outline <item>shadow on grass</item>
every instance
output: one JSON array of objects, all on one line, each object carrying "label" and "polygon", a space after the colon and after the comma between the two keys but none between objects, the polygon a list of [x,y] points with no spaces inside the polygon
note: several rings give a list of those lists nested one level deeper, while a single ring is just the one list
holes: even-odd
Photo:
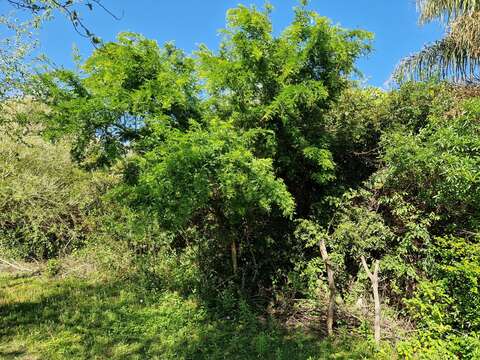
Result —
[{"label": "shadow on grass", "polygon": [[273,325],[264,325],[251,316],[239,316],[234,320],[216,318],[193,298],[184,298],[173,292],[142,292],[126,283],[94,283],[76,279],[64,280],[48,280],[40,278],[0,280],[4,300],[0,298],[0,358],[23,358],[23,351],[11,349],[26,348],[29,356],[36,356],[41,359],[290,359],[342,359],[369,358],[369,347],[364,343],[347,340],[334,342],[321,341],[310,335],[299,333],[288,333]]},{"label": "shadow on grass", "polygon": [[8,360],[13,359],[18,359],[25,355],[25,351],[19,350],[11,350],[13,351],[5,350],[7,351],[0,350],[0,359]]}]

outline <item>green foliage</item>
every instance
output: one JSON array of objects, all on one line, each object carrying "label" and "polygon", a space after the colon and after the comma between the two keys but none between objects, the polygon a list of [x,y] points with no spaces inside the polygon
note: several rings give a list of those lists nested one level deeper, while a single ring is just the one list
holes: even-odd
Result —
[{"label": "green foliage", "polygon": [[384,104],[380,105],[383,110],[385,120],[381,124],[383,129],[388,131],[393,128],[402,129],[407,132],[417,132],[428,124],[429,117],[434,116],[441,117],[456,105],[453,95],[454,90],[446,83],[431,81],[429,82],[408,82],[404,84],[399,88],[391,91],[386,98]]},{"label": "green foliage", "polygon": [[291,215],[294,208],[294,202],[281,180],[274,176],[271,160],[256,158],[250,149],[252,141],[258,134],[253,131],[239,133],[230,125],[219,122],[215,122],[206,129],[202,129],[199,125],[194,125],[190,131],[184,132],[174,129],[158,127],[158,136],[165,140],[138,159],[138,179],[134,186],[121,189],[120,194],[131,194],[128,200],[134,204],[146,207],[159,215],[162,223],[173,228],[184,226],[198,214],[212,211],[222,219],[228,219],[231,225],[238,225],[244,219],[258,211],[270,212],[275,205],[285,216]]},{"label": "green foliage", "polygon": [[423,333],[418,336],[406,341],[399,343],[397,347],[397,353],[405,359],[423,359],[427,360],[436,359],[446,359],[450,360],[465,359],[473,360],[479,358],[480,341],[479,336],[475,334],[468,336],[451,334],[442,339],[431,337],[427,334]]},{"label": "green foliage", "polygon": [[149,134],[150,124],[166,124],[183,129],[187,127],[190,119],[198,119],[198,91],[193,72],[193,60],[187,57],[170,43],[160,48],[156,42],[135,34],[121,32],[116,43],[107,43],[99,49],[81,66],[82,74],[77,74],[71,71],[61,70],[41,75],[44,101],[49,105],[49,110],[45,115],[48,126],[47,133],[54,138],[67,134],[73,135],[74,141],[73,156],[78,160],[84,160],[91,165],[101,165],[110,164],[134,148],[137,140],[142,139]]},{"label": "green foliage", "polygon": [[[226,358],[320,358],[393,357],[386,347],[373,354],[370,343],[314,342],[307,335],[287,334],[264,313],[262,325],[252,307],[252,303],[270,311],[295,309],[300,317],[323,309],[326,299],[326,267],[317,245],[325,240],[336,283],[339,308],[354,312],[356,320],[338,318],[338,325],[354,323],[363,336],[370,337],[368,313],[370,285],[359,259],[380,260],[380,290],[382,309],[401,314],[416,325],[414,335],[398,344],[397,353],[407,358],[475,358],[479,356],[480,202],[480,99],[456,93],[459,89],[443,83],[407,83],[390,92],[360,87],[353,79],[356,60],[370,50],[370,33],[343,29],[308,9],[302,0],[290,25],[280,33],[273,32],[269,4],[264,10],[242,6],[229,10],[218,52],[203,46],[191,57],[169,43],[163,46],[138,34],[122,33],[115,42],[103,44],[75,71],[58,70],[38,75],[36,86],[23,93],[22,106],[42,104],[37,112],[19,112],[20,102],[1,101],[4,119],[17,122],[16,130],[39,132],[55,143],[49,143],[36,135],[14,140],[3,136],[0,148],[0,245],[26,258],[53,258],[87,245],[81,253],[98,272],[99,277],[117,279],[118,284],[58,281],[59,286],[31,300],[34,310],[0,303],[0,311],[8,313],[4,335],[11,341],[24,341],[28,350],[49,358]],[[29,333],[11,324],[19,319],[24,322],[38,312],[42,312]],[[46,271],[52,278],[62,269],[56,258],[47,264]],[[52,318],[59,336],[50,338]],[[293,305],[303,299],[312,309]],[[349,305],[360,302],[356,311]],[[385,317],[384,326],[394,320]]]},{"label": "green foliage", "polygon": [[435,266],[430,269],[429,274],[430,280],[426,280],[420,283],[414,298],[405,301],[410,310],[411,316],[418,321],[420,326],[426,331],[440,337],[450,334],[454,329],[463,333],[480,332],[480,318],[478,312],[480,301],[480,270],[479,245],[478,241],[452,237],[436,238],[431,250],[437,260]]},{"label": "green foliage", "polygon": [[[297,229],[297,237],[308,246],[316,247],[320,238],[325,238],[335,272],[337,286],[347,299],[357,285],[352,284],[364,280],[358,265],[358,256],[362,254],[375,259],[381,259],[381,280],[384,285],[384,301],[405,308],[406,314],[416,322],[417,332],[410,340],[399,342],[398,353],[407,358],[476,358],[478,354],[478,294],[479,290],[478,225],[477,173],[480,168],[478,161],[478,102],[476,98],[455,104],[449,88],[442,84],[420,84],[408,83],[399,89],[387,94],[377,102],[377,110],[364,110],[352,100],[343,100],[338,111],[331,111],[336,126],[332,127],[340,137],[348,131],[342,129],[343,124],[366,116],[368,121],[347,128],[353,133],[359,132],[360,144],[365,145],[375,132],[380,139],[378,170],[364,184],[364,188],[346,193],[341,201],[336,203],[336,209],[329,225],[321,227],[317,219],[302,222]],[[298,263],[299,274],[309,283],[309,265]],[[312,279],[321,277],[325,267],[317,265]],[[341,113],[352,108],[358,110],[354,116],[346,116]],[[357,95],[361,99],[370,96],[367,92]],[[318,257],[306,263],[314,265]]]},{"label": "green foliage", "polygon": [[[303,6],[296,8],[293,22],[278,36],[273,34],[269,6],[264,11],[240,6],[228,12],[226,26],[218,53],[201,46],[195,58],[187,56],[170,44],[160,47],[153,41],[136,34],[120,33],[117,42],[104,44],[79,67],[82,72],[57,71],[40,75],[39,79],[44,88],[42,100],[50,106],[45,113],[46,134],[55,139],[66,135],[73,138],[73,157],[86,167],[105,165],[112,167],[120,159],[124,182],[112,194],[112,199],[120,199],[147,218],[153,218],[153,223],[174,232],[176,251],[188,251],[189,245],[180,240],[182,231],[195,230],[200,236],[195,243],[199,252],[212,257],[210,278],[220,278],[219,283],[229,283],[223,276],[228,271],[218,264],[238,261],[242,272],[235,281],[242,288],[269,288],[276,271],[291,266],[293,257],[300,256],[303,250],[296,246],[292,235],[293,215],[309,216],[325,204],[325,195],[337,191],[334,183],[337,167],[332,150],[332,138],[327,127],[333,124],[326,114],[350,85],[356,59],[370,50],[371,34],[359,30],[349,31],[336,26]],[[231,260],[227,261],[225,247],[231,245]],[[139,228],[146,229],[144,220]]]},{"label": "green foliage", "polygon": [[480,164],[477,154],[480,148],[479,135],[480,128],[478,124],[476,111],[478,100],[473,100],[467,103],[464,115],[450,119],[433,117],[429,118],[429,123],[416,134],[406,134],[402,132],[394,132],[383,138],[383,146],[385,150],[384,160],[388,169],[387,173],[386,186],[401,191],[408,191],[408,197],[420,208],[425,211],[437,213],[445,223],[445,227],[450,231],[465,229],[478,229],[480,211],[478,209],[480,189]]},{"label": "green foliage", "polygon": [[268,9],[263,12],[256,9],[242,6],[229,11],[223,41],[217,54],[203,46],[198,53],[200,77],[205,81],[215,113],[222,118],[231,118],[236,126],[247,129],[260,128],[273,131],[275,144],[274,149],[259,149],[268,153],[273,159],[276,172],[282,177],[297,201],[298,215],[306,216],[322,194],[321,188],[335,178],[335,164],[331,153],[324,114],[349,84],[349,76],[354,70],[355,59],[369,50],[370,33],[360,31],[348,31],[331,25],[329,21],[302,7],[296,9],[294,22],[277,37],[273,35]]},{"label": "green foliage", "polygon": [[[379,205],[367,190],[361,190],[357,192],[346,193],[343,198],[327,227],[321,227],[318,223],[311,220],[303,220],[299,222],[295,233],[297,238],[307,247],[317,247],[321,239],[325,240],[331,263],[334,268],[336,285],[337,289],[345,295],[351,289],[353,284],[362,272],[360,259],[363,255],[367,260],[388,259],[395,254],[398,239],[392,229],[387,225],[378,209]],[[314,258],[304,270],[304,274],[308,274],[308,268],[319,260]],[[370,288],[367,284],[364,289]],[[321,266],[323,272],[324,265]],[[362,276],[362,281],[366,279]]]},{"label": "green foliage", "polygon": [[45,273],[46,271],[47,276],[52,277],[56,276],[60,271],[61,269],[61,264],[59,260],[57,259],[51,259],[47,261],[46,266]]},{"label": "green foliage", "polygon": [[[194,123],[188,131],[158,126],[153,133],[163,140],[142,156],[130,160],[129,166],[135,168],[136,177],[132,177],[130,183],[118,188],[115,192],[115,197],[121,199],[146,216],[153,216],[165,228],[184,238],[183,231],[194,231],[196,236],[188,246],[179,246],[179,251],[184,255],[195,249],[196,262],[203,272],[203,291],[209,290],[218,291],[218,282],[225,283],[232,272],[227,265],[231,261],[235,271],[237,257],[227,260],[225,248],[230,244],[244,253],[250,247],[250,253],[257,252],[255,240],[242,235],[238,228],[254,227],[258,218],[273,213],[288,217],[292,216],[295,204],[283,181],[275,176],[271,160],[257,157],[253,154],[252,146],[258,137],[263,136],[262,132],[252,130],[244,132],[239,131],[227,123],[213,121],[210,125],[203,127]],[[252,272],[251,264],[240,257],[239,262],[243,272]]]},{"label": "green foliage", "polygon": [[326,128],[331,140],[330,146],[333,156],[333,160],[336,165],[335,170],[335,186],[339,193],[356,186],[367,179],[371,174],[377,170],[378,144],[382,132],[390,123],[389,118],[391,114],[387,105],[393,95],[374,88],[365,89],[355,86],[351,86],[344,90],[335,104],[326,115]]},{"label": "green foliage", "polygon": [[100,196],[112,182],[111,178],[100,173],[88,174],[76,168],[69,158],[68,143],[63,141],[57,144],[51,144],[34,135],[25,138],[23,142],[18,142],[5,135],[0,140],[0,247],[13,250],[18,257],[44,259],[69,253],[83,244],[92,231],[92,220],[89,215],[97,206]]}]

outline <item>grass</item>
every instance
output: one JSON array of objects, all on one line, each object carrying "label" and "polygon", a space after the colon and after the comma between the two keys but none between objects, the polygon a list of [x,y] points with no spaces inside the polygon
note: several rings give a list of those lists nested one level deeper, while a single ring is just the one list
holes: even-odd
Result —
[{"label": "grass", "polygon": [[313,334],[286,331],[275,325],[262,322],[247,312],[222,318],[211,313],[194,298],[185,298],[174,292],[148,292],[130,283],[120,283],[73,278],[65,279],[54,279],[40,276],[32,277],[17,277],[11,274],[0,273],[0,359],[7,359],[168,359],[365,359],[374,358],[370,343],[354,337],[342,337],[336,341],[322,340]]}]

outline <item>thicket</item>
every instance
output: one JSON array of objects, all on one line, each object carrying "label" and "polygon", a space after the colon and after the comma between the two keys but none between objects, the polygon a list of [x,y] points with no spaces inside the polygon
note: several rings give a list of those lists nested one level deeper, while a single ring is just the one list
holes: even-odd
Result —
[{"label": "thicket", "polygon": [[23,136],[21,142],[2,133],[0,137],[0,249],[14,256],[31,260],[48,259],[67,255],[82,247],[95,230],[94,213],[100,206],[99,198],[114,181],[108,175],[97,172],[88,173],[81,170],[71,161],[68,142],[64,141],[53,144],[42,139],[38,134]]},{"label": "thicket", "polygon": [[300,298],[326,310],[327,331],[332,335],[342,320],[338,312],[366,306],[367,319],[375,319],[375,340],[380,341],[388,316],[411,320],[417,332],[397,344],[398,352],[408,358],[478,358],[480,349],[480,255],[480,99],[446,83],[406,83],[392,91],[361,87],[354,79],[356,59],[370,51],[371,33],[341,29],[303,6],[296,8],[293,23],[275,37],[268,7],[265,11],[240,6],[229,11],[218,52],[203,46],[191,57],[170,43],[160,47],[156,42],[132,33],[119,34],[118,40],[101,46],[79,66],[80,72],[60,70],[38,75],[35,97],[47,107],[41,118],[41,136],[32,145],[2,139],[0,191],[0,243],[24,257],[49,258],[67,253],[86,242],[99,247],[120,242],[129,250],[147,288],[163,287],[198,296],[230,313],[247,304],[289,312]]}]

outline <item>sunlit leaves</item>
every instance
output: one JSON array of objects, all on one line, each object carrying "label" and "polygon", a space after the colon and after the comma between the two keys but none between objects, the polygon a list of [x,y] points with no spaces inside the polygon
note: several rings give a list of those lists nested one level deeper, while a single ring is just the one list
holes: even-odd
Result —
[{"label": "sunlit leaves", "polygon": [[127,187],[122,190],[129,196],[132,203],[144,206],[155,212],[162,218],[165,225],[174,227],[186,225],[198,214],[212,212],[217,216],[224,217],[233,224],[237,224],[248,214],[256,211],[270,212],[274,206],[286,216],[292,216],[294,209],[294,201],[282,181],[273,174],[272,160],[256,158],[250,149],[251,135],[238,133],[230,124],[215,122],[205,129],[196,124],[191,130],[184,132],[174,129],[163,129],[164,142],[158,144],[139,160],[140,171],[137,183],[132,187]]},{"label": "sunlit leaves", "polygon": [[78,75],[68,71],[57,71],[47,74],[43,74],[41,78],[45,87],[44,99],[51,106],[52,111],[46,114],[50,132],[73,134],[76,139],[77,159],[82,160],[88,156],[92,146],[99,148],[99,154],[94,161],[101,165],[111,163],[125,154],[148,132],[149,125],[158,122],[167,123],[175,127],[185,129],[190,119],[198,119],[198,92],[197,83],[194,75],[193,61],[172,45],[168,44],[161,48],[153,41],[136,34],[121,33],[116,43],[108,43],[99,49],[81,66],[82,74]]}]

